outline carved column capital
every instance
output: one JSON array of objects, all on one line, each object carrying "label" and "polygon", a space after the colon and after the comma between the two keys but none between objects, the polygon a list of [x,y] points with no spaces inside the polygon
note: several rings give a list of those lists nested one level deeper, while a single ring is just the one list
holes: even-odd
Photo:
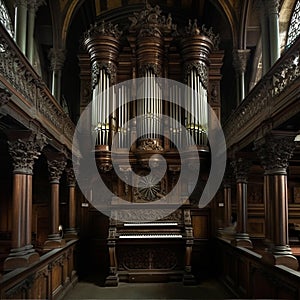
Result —
[{"label": "carved column capital", "polygon": [[67,178],[67,182],[68,186],[75,186],[76,184],[76,179],[75,175],[74,170],[73,168],[69,166],[70,167],[68,167],[65,169]]},{"label": "carved column capital", "polygon": [[9,148],[9,152],[13,160],[13,166],[14,168],[13,173],[18,174],[26,174],[33,175],[33,168],[35,159],[37,159],[41,153],[41,151],[45,145],[45,141],[43,138],[39,139],[35,137],[31,139],[19,139],[12,141],[8,141]]},{"label": "carved column capital", "polygon": [[282,136],[268,135],[263,138],[255,142],[254,149],[260,159],[262,167],[264,168],[266,174],[286,174],[286,170],[288,166],[289,161],[293,154],[293,151],[295,147],[294,136]]},{"label": "carved column capital", "polygon": [[50,183],[58,183],[65,168],[67,163],[65,158],[63,157],[56,159],[48,160],[48,169],[49,173]]},{"label": "carved column capital", "polygon": [[267,15],[275,14],[279,15],[279,11],[280,1],[278,0],[265,0],[263,1],[264,3],[265,11]]},{"label": "carved column capital", "polygon": [[234,49],[232,53],[233,55],[233,65],[235,70],[238,75],[240,75],[246,71],[247,64],[250,54],[250,50],[248,49]]},{"label": "carved column capital", "polygon": [[27,0],[28,7],[29,9],[33,9],[36,12],[40,6],[45,5],[46,5],[46,1],[44,0]]},{"label": "carved column capital", "polygon": [[27,6],[28,0],[15,0],[14,3],[14,7],[25,6]]},{"label": "carved column capital", "polygon": [[238,182],[247,182],[249,170],[251,165],[251,162],[243,158],[238,158],[231,162],[232,169],[233,168],[237,183]]},{"label": "carved column capital", "polygon": [[65,58],[65,50],[61,49],[57,49],[51,48],[49,54],[49,58],[51,62],[51,69],[54,71],[58,71],[62,70],[64,64]]},{"label": "carved column capital", "polygon": [[11,99],[11,93],[6,89],[0,88],[0,107],[8,103]]}]

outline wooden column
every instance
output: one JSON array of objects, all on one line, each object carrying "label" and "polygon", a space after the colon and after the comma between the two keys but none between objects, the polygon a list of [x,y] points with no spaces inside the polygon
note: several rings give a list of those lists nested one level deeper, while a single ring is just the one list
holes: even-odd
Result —
[{"label": "wooden column", "polygon": [[77,239],[78,238],[76,228],[76,200],[75,196],[76,180],[73,168],[69,166],[66,170],[67,178],[67,182],[69,190],[69,227],[67,228],[64,236],[65,240]]},{"label": "wooden column", "polygon": [[12,248],[10,253],[4,264],[4,270],[7,271],[21,267],[26,267],[40,259],[38,254],[34,249],[31,243],[32,229],[32,178],[34,161],[40,154],[40,152],[44,145],[44,139],[39,139],[29,131],[23,131],[21,132],[12,132],[8,133],[9,139],[9,152],[13,160],[13,177],[12,206],[13,219],[12,230]]},{"label": "wooden column", "polygon": [[246,92],[245,89],[245,81],[244,76],[246,71],[247,63],[249,59],[250,54],[250,50],[248,49],[235,49],[233,52],[233,65],[236,72],[237,80],[237,88],[238,92],[237,99],[237,106],[242,102],[245,97]]},{"label": "wooden column", "polygon": [[50,223],[51,221],[50,233],[47,240],[44,245],[44,250],[49,250],[61,247],[65,245],[65,241],[59,232],[59,183],[62,173],[65,169],[66,163],[65,157],[63,155],[47,154],[48,162],[48,166],[51,188],[51,212]]},{"label": "wooden column", "polygon": [[236,236],[233,242],[236,246],[240,246],[245,247],[252,248],[252,243],[247,232],[247,182],[248,174],[250,166],[250,162],[243,158],[238,158],[232,162],[232,166],[233,166],[236,179],[236,189],[237,211],[237,221]]},{"label": "wooden column", "polygon": [[283,264],[296,270],[298,269],[298,261],[292,254],[291,250],[288,244],[288,205],[287,172],[288,162],[292,155],[295,144],[294,140],[295,134],[290,135],[282,132],[280,133],[273,133],[269,134],[255,143],[255,148],[265,171],[264,178],[264,195],[265,205],[266,243],[268,247],[267,252],[262,258],[272,264]]}]

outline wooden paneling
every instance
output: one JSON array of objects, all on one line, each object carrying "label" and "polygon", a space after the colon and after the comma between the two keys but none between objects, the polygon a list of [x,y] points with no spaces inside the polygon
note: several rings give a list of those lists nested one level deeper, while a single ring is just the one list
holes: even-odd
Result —
[{"label": "wooden paneling", "polygon": [[216,275],[227,285],[229,289],[235,293],[237,298],[249,298],[261,299],[265,298],[270,299],[299,299],[300,295],[300,273],[283,266],[275,266],[269,265],[263,262],[260,255],[251,250],[239,247],[235,247],[226,241],[219,239],[215,239],[215,255],[214,259]]},{"label": "wooden paneling", "polygon": [[0,280],[0,299],[61,299],[71,286],[75,284],[78,280],[74,266],[74,253],[76,245],[76,241],[70,241],[65,247],[58,250],[56,249],[47,253],[41,257],[39,262],[28,268],[17,269],[3,276]]}]

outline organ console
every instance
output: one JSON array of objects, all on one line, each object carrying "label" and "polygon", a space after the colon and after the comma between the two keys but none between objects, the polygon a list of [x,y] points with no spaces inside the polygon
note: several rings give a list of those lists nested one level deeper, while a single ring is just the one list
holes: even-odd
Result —
[{"label": "organ console", "polygon": [[[109,274],[106,279],[106,285],[115,286],[120,280],[133,281],[183,280],[184,284],[193,284],[195,280],[192,270],[192,249],[194,242],[191,211],[198,209],[196,201],[190,197],[190,179],[208,173],[208,168],[195,171],[196,160],[205,161],[209,160],[208,128],[210,120],[208,102],[219,116],[220,103],[219,94],[220,75],[223,53],[218,48],[218,36],[203,26],[199,27],[196,20],[187,22],[186,26],[174,24],[171,14],[164,15],[159,6],[152,7],[146,4],[127,12],[131,24],[122,28],[103,19],[97,21],[85,34],[83,41],[85,50],[79,58],[81,67],[88,73],[86,60],[89,60],[92,104],[91,117],[91,130],[95,139],[95,147],[94,152],[99,173],[116,197],[111,199],[110,208],[110,224],[108,230],[108,248],[110,263]],[[162,177],[156,174],[161,164],[161,156],[166,161],[166,169]],[[132,85],[122,83],[135,78],[143,78],[143,82],[136,82]],[[182,179],[180,175],[184,165],[190,171]],[[86,90],[89,79],[82,77],[82,88]],[[117,176],[118,172],[123,174],[126,181],[122,180]],[[174,79],[165,83],[161,78]],[[196,149],[196,157],[190,149]],[[180,85],[175,82],[186,83]]]}]

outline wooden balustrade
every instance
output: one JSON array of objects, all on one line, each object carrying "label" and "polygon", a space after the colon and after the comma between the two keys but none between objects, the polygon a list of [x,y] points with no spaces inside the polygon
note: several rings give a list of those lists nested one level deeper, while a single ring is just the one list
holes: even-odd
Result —
[{"label": "wooden balustrade", "polygon": [[225,285],[235,294],[237,298],[258,299],[266,298],[269,299],[300,299],[300,272],[291,269],[281,265],[272,266],[262,262],[260,253],[255,252],[252,250],[240,247],[234,247],[227,241],[220,239],[215,239],[215,245],[214,260],[216,264],[214,268],[217,274]]},{"label": "wooden balustrade", "polygon": [[300,94],[300,58],[299,54],[300,50],[300,37],[289,49],[285,51],[280,58],[259,82],[255,86],[249,93],[242,102],[227,120],[223,127],[225,134],[227,147],[229,148],[234,145],[238,145],[236,150],[241,149],[261,136],[267,131],[274,129],[300,112],[300,104],[299,100]]},{"label": "wooden balustrade", "polygon": [[0,299],[60,299],[76,284],[78,279],[77,277],[75,263],[76,241],[72,240],[67,243],[65,247],[56,249],[49,252],[40,257],[40,260],[27,268],[19,268],[4,275],[0,280]]},{"label": "wooden balustrade", "polygon": [[1,113],[10,115],[25,126],[29,128],[33,129],[42,125],[48,134],[47,135],[57,142],[64,145],[71,151],[73,135],[75,127],[72,121],[59,104],[60,99],[55,99],[41,77],[37,73],[31,65],[5,29],[0,23],[0,89],[6,91],[10,96],[8,102],[1,107]]}]

